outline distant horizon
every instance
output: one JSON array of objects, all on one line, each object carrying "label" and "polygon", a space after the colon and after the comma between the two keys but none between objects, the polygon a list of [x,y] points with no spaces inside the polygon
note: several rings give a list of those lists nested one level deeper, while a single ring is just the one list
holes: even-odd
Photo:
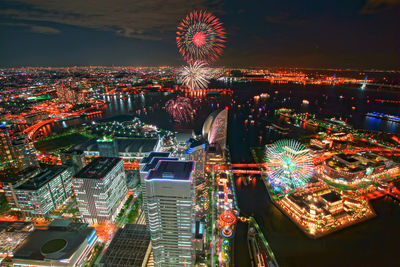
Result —
[{"label": "distant horizon", "polygon": [[[234,66],[236,67],[218,65],[214,66],[212,64],[208,66],[211,68],[242,69],[287,69],[310,70],[338,71],[353,71],[376,72],[391,72],[395,73],[400,72],[400,68],[398,69],[385,69],[371,68],[367,69],[363,68],[348,68],[332,67],[328,68],[324,67],[295,67],[273,66],[246,66],[248,67],[240,66]],[[29,65],[23,66],[0,66],[0,69],[12,69],[35,68],[103,68],[120,68],[124,67],[131,68],[155,68],[159,67],[174,68],[179,68],[184,66],[183,64],[181,65],[120,65],[83,65],[45,66],[44,65],[38,66]]]}]

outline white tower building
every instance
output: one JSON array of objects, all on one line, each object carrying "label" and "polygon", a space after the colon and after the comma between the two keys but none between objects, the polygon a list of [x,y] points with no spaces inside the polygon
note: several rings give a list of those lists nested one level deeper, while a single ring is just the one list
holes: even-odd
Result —
[{"label": "white tower building", "polygon": [[155,168],[149,171],[145,179],[145,184],[147,200],[145,204],[145,209],[147,209],[155,266],[194,266],[193,239],[192,229],[194,222],[194,216],[192,216],[194,197],[194,189],[192,177],[192,172],[194,168],[194,161],[181,161],[164,159],[166,160],[159,160]]}]

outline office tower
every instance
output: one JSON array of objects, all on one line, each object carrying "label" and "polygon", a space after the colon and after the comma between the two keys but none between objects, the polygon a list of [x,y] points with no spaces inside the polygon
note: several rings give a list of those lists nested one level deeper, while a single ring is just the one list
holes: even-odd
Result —
[{"label": "office tower", "polygon": [[117,158],[98,157],[86,166],[73,177],[73,184],[81,217],[85,222],[92,223],[111,222],[116,218],[123,204],[127,197],[126,177],[123,166],[123,161]]},{"label": "office tower", "polygon": [[[150,152],[146,157],[142,158],[140,162],[139,163],[140,176],[140,180],[142,195],[142,201],[145,206],[147,202],[145,178],[151,168],[147,167],[153,159],[154,158],[167,158],[171,155],[170,154],[169,152]],[[144,210],[147,230],[148,229],[149,222],[148,224],[148,218],[147,209],[144,208]],[[153,168],[155,167],[154,165]]]},{"label": "office tower", "polygon": [[186,153],[186,159],[194,161],[196,163],[195,166],[193,173],[193,178],[196,191],[196,195],[202,195],[205,190],[205,185],[206,187],[205,180],[205,173],[206,151],[206,147],[205,143],[202,142],[194,139],[190,139],[189,142],[189,146],[185,153]]},{"label": "office tower", "polygon": [[208,144],[218,144],[223,152],[226,147],[227,129],[228,109],[224,109],[222,110],[218,110],[210,114],[205,121],[203,125],[202,132],[203,137],[208,140]]},{"label": "office tower", "polygon": [[20,210],[18,204],[18,202],[16,196],[15,189],[17,188],[28,180],[36,175],[41,171],[39,168],[31,167],[21,171],[17,172],[10,175],[10,173],[3,173],[0,177],[0,188],[3,190],[10,209],[15,210]]},{"label": "office tower", "polygon": [[149,227],[153,249],[154,261],[154,266],[193,266],[193,238],[192,227],[194,223],[194,218],[192,214],[194,198],[194,192],[192,180],[192,173],[194,166],[194,162],[188,161],[166,160],[159,160],[154,169],[149,171],[148,175],[145,178],[145,184],[147,199],[147,204],[145,204],[148,214]]},{"label": "office tower", "polygon": [[28,139],[27,135],[17,131],[14,131],[11,127],[1,124],[0,127],[0,163],[2,168],[15,168],[19,170],[23,170],[29,167],[35,167],[40,166],[36,156],[36,151],[34,147],[32,142]]},{"label": "office tower", "polygon": [[25,216],[32,217],[37,217],[48,216],[50,212],[51,212],[58,208],[67,199],[73,194],[71,178],[72,174],[69,168],[63,166],[59,166],[43,170],[42,171],[14,189],[14,192],[18,208],[23,212]]},{"label": "office tower", "polygon": [[12,149],[13,157],[18,167],[18,169],[22,170],[27,168],[30,167],[38,167],[39,163],[36,156],[36,150],[34,147],[33,142],[28,139],[27,135],[24,134],[20,132],[18,132],[13,135],[12,140]]},{"label": "office tower", "polygon": [[189,141],[193,139],[195,135],[193,130],[181,130],[175,134],[175,140],[176,142],[174,148],[173,155],[182,158],[180,159],[184,159],[189,145],[190,145]]},{"label": "office tower", "polygon": [[1,169],[8,167],[12,165],[13,158],[12,156],[11,131],[10,127],[9,127],[4,124],[0,124],[0,165]]},{"label": "office tower", "polygon": [[60,155],[61,161],[63,165],[71,166],[73,173],[74,174],[81,170],[85,165],[86,167],[86,161],[84,151],[81,150],[71,149],[70,150],[64,151],[60,153]]}]

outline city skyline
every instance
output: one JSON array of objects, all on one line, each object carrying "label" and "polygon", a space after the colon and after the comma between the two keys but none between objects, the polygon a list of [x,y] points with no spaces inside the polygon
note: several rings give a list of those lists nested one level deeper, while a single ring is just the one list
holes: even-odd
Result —
[{"label": "city skyline", "polygon": [[400,236],[400,57],[400,0],[315,1],[164,0],[76,0],[66,1],[44,0],[0,0],[0,265],[10,267],[50,266],[67,267],[135,267],[169,267],[388,266],[395,264]]},{"label": "city skyline", "polygon": [[39,66],[112,65],[153,66],[166,65],[179,66],[185,63],[178,54],[175,42],[175,34],[178,23],[188,13],[196,9],[202,9],[212,12],[221,19],[227,31],[227,41],[225,50],[215,66],[229,66],[234,67],[259,66],[331,68],[392,69],[399,69],[399,21],[398,17],[399,0],[340,1],[336,3],[314,3],[307,1],[300,3],[292,1],[255,3],[251,1],[245,5],[238,1],[197,1],[189,3],[178,0],[165,3],[156,0],[143,3],[135,3],[96,1],[95,7],[88,1],[57,2],[21,0],[12,2],[5,0],[2,5],[0,28],[2,43],[0,47],[1,66]]}]

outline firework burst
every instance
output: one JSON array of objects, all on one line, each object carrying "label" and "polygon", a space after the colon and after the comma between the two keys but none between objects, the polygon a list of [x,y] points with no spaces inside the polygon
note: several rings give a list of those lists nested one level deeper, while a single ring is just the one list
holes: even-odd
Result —
[{"label": "firework burst", "polygon": [[166,110],[172,117],[175,122],[180,123],[185,123],[190,122],[192,118],[191,115],[193,111],[193,108],[190,99],[183,97],[178,97],[175,99],[171,99],[166,102],[165,106]]},{"label": "firework burst", "polygon": [[178,26],[177,36],[176,39],[179,52],[183,56],[185,60],[190,61],[203,60],[201,61],[211,62],[215,61],[222,53],[226,39],[226,33],[219,19],[210,13],[203,11],[194,11],[186,16]]},{"label": "firework burst", "polygon": [[307,149],[300,143],[297,140],[280,140],[272,144],[266,146],[266,165],[269,172],[268,180],[276,191],[280,191],[282,193],[287,193],[292,190],[302,186],[308,182],[313,173],[313,165],[311,155],[308,148]]},{"label": "firework burst", "polygon": [[205,62],[197,61],[193,62],[190,62],[188,66],[183,67],[183,70],[181,74],[182,80],[183,85],[187,87],[192,90],[203,89],[207,87],[209,82],[209,79],[210,71]]}]

